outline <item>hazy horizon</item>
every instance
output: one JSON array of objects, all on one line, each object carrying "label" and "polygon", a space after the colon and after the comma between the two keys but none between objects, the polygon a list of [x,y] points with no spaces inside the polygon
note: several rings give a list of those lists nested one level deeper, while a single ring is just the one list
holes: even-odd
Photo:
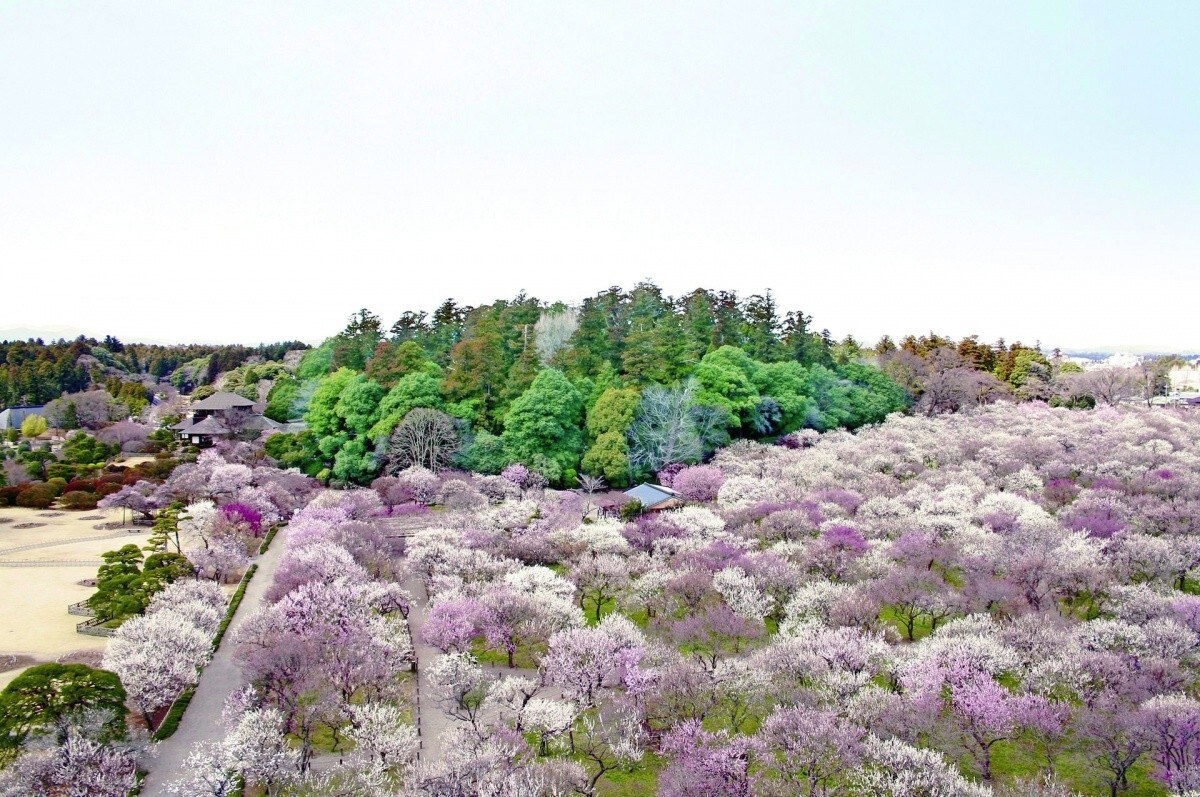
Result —
[{"label": "hazy horizon", "polygon": [[694,4],[671,9],[624,3],[580,7],[541,3],[441,6],[372,3],[271,5],[218,2],[187,9],[99,2],[85,5],[7,4],[0,14],[0,267],[10,291],[0,328],[68,328],[130,340],[241,342],[324,339],[364,305],[390,324],[405,309],[430,310],[448,296],[473,306],[526,291],[542,300],[575,302],[606,287],[652,279],[673,296],[701,286],[753,294],[772,288],[782,309],[801,309],[838,338],[850,333],[861,341],[932,331],[1085,350],[1119,346],[1166,351],[1200,350],[1200,335],[1190,303],[1200,292],[1200,152],[1198,5],[1017,3],[1003,6],[844,4]]}]

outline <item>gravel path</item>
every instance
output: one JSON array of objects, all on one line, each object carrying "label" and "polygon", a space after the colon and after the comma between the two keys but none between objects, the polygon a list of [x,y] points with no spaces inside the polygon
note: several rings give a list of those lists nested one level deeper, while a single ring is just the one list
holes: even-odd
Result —
[{"label": "gravel path", "polygon": [[261,605],[264,594],[273,582],[275,572],[286,541],[287,527],[283,527],[276,536],[268,552],[257,558],[258,570],[248,585],[239,609],[219,649],[203,672],[194,696],[176,732],[168,739],[157,745],[157,756],[145,764],[149,771],[141,791],[142,797],[167,797],[167,784],[181,779],[187,774],[185,763],[187,756],[201,744],[218,741],[225,735],[221,722],[221,715],[227,696],[245,684],[240,668],[233,659],[233,636],[240,625]]}]

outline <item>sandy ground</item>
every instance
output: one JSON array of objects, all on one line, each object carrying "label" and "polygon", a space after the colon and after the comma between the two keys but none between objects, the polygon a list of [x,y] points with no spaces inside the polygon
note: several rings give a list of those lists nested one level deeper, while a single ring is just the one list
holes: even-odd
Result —
[{"label": "sandy ground", "polygon": [[[63,512],[54,517],[47,516],[62,511],[0,507],[0,621],[0,654],[28,655],[39,661],[52,661],[68,653],[82,649],[103,650],[107,639],[76,634],[75,625],[85,618],[67,614],[67,605],[90,597],[94,589],[77,584],[82,580],[96,577],[97,565],[17,567],[4,566],[4,562],[29,561],[99,560],[102,553],[128,543],[143,545],[148,537],[147,528],[137,528],[133,534],[118,530],[95,529],[96,525],[120,520],[120,511]],[[21,670],[0,671],[0,689],[10,682]],[[28,523],[45,524],[31,529],[13,528]],[[20,551],[8,550],[29,545],[43,546]],[[68,542],[91,537],[111,538]]]}]

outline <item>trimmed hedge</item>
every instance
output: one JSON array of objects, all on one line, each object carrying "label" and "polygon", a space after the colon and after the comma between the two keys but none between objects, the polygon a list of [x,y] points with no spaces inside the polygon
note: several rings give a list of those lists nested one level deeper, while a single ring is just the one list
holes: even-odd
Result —
[{"label": "trimmed hedge", "polygon": [[242,601],[246,589],[251,579],[257,570],[257,564],[252,564],[247,570],[231,599],[225,616],[222,620],[215,635],[213,642],[213,652],[217,650]]},{"label": "trimmed hedge", "polygon": [[177,730],[183,716],[195,693],[196,685],[191,685],[184,690],[172,704],[168,713],[152,737],[155,741],[161,741],[170,737]]},{"label": "trimmed hedge", "polygon": [[279,530],[282,526],[276,525],[277,526],[272,526],[265,536],[258,550],[259,555],[265,554],[268,550],[271,543]]}]

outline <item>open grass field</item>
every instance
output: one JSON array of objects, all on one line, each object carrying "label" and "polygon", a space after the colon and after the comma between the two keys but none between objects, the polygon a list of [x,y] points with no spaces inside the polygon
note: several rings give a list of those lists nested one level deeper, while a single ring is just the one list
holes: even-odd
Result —
[{"label": "open grass field", "polygon": [[[97,564],[55,564],[59,562],[98,562],[102,553],[128,543],[144,544],[148,537],[148,528],[108,529],[95,527],[121,521],[120,511],[100,510],[77,512],[0,507],[0,668],[13,656],[21,657],[22,666],[0,672],[0,689],[31,663],[53,661],[78,651],[102,651],[107,643],[104,638],[79,635],[74,626],[85,618],[67,614],[67,605],[86,599],[94,590],[78,583],[96,576]],[[38,566],[11,566],[15,562],[36,562]]]}]

